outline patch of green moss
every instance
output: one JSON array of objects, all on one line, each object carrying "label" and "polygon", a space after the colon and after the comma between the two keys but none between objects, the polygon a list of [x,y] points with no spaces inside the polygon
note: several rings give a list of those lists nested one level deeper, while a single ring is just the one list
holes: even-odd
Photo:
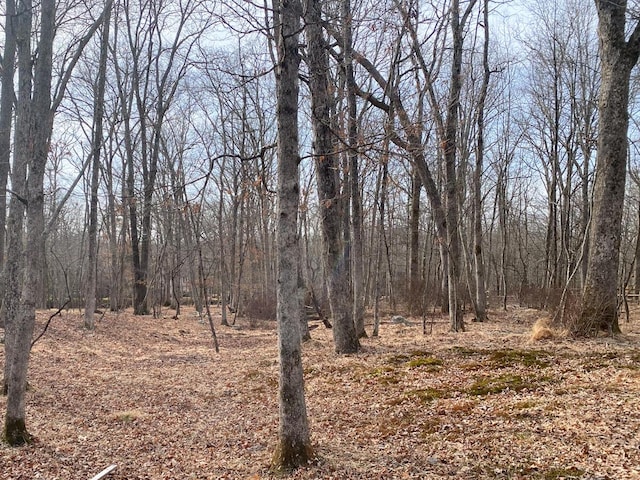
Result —
[{"label": "patch of green moss", "polygon": [[315,452],[310,444],[293,443],[282,438],[278,443],[272,457],[270,467],[270,472],[279,477],[288,477],[292,472],[301,467],[308,465],[313,462],[316,458]]},{"label": "patch of green moss", "polygon": [[135,422],[144,415],[138,410],[130,410],[128,411],[115,412],[113,416],[116,421],[126,424],[129,424]]},{"label": "patch of green moss", "polygon": [[538,468],[525,466],[519,467],[510,466],[502,468],[497,468],[494,466],[476,466],[471,471],[479,478],[494,478],[498,479],[525,478],[529,480],[575,480],[583,478],[585,472],[575,467],[563,468],[552,468],[546,471],[540,471]]},{"label": "patch of green moss", "polygon": [[583,478],[582,477],[586,472],[575,467],[570,467],[568,468],[553,468],[545,472],[544,473],[544,480],[557,480],[564,479],[566,480]]},{"label": "patch of green moss", "polygon": [[374,376],[379,376],[387,374],[387,373],[396,371],[396,367],[386,366],[382,366],[374,369],[369,372],[369,375]]},{"label": "patch of green moss", "polygon": [[[551,355],[549,352],[542,350],[526,350],[506,349],[496,350],[474,349],[459,346],[452,348],[452,352],[457,355],[464,358],[470,358],[479,356],[484,357],[496,368],[504,368],[514,366],[520,366],[545,368],[550,365]],[[472,370],[477,368],[482,365],[481,361],[474,361],[463,366],[466,370]]]},{"label": "patch of green moss", "polygon": [[464,357],[470,357],[478,355],[484,354],[487,352],[483,350],[473,349],[469,348],[460,346],[456,346],[451,349],[453,353],[459,356]]},{"label": "patch of green moss", "polygon": [[379,383],[383,385],[395,385],[399,383],[400,383],[400,379],[396,376],[391,375],[387,375],[385,376],[379,377]]},{"label": "patch of green moss", "polygon": [[526,400],[518,402],[514,403],[512,407],[512,408],[521,410],[524,409],[534,408],[538,403],[532,400]]},{"label": "patch of green moss", "polygon": [[582,364],[582,368],[587,372],[590,372],[602,369],[608,367],[609,365],[608,363],[599,361],[592,361],[590,362],[586,362]]},{"label": "patch of green moss", "polygon": [[440,398],[444,398],[448,396],[444,390],[440,390],[435,388],[428,387],[423,389],[417,389],[406,391],[404,394],[406,398],[412,399],[416,399],[423,403],[428,403]]},{"label": "patch of green moss", "polygon": [[531,383],[519,375],[509,374],[505,374],[494,377],[483,377],[475,381],[466,391],[467,395],[478,396],[482,396],[500,393],[508,390],[511,391],[518,392],[532,387]]},{"label": "patch of green moss", "polygon": [[367,372],[366,375],[367,377],[375,379],[379,383],[383,385],[394,385],[400,383],[400,377],[396,374],[397,368],[388,366],[381,366]]},{"label": "patch of green moss", "polygon": [[411,356],[407,354],[399,354],[390,356],[386,359],[386,363],[393,365],[400,365],[410,360]]},{"label": "patch of green moss", "polygon": [[420,350],[415,350],[405,354],[399,354],[388,357],[386,361],[387,364],[395,366],[407,366],[410,368],[427,367],[436,370],[443,365],[443,361],[433,356],[431,352]]},{"label": "patch of green moss", "polygon": [[545,368],[550,365],[550,356],[549,352],[538,350],[522,350],[507,349],[503,350],[490,351],[489,359],[497,368],[503,368],[512,366],[521,365],[528,367],[534,367]]},{"label": "patch of green moss", "polygon": [[429,367],[433,370],[437,370],[441,366],[443,365],[443,361],[435,357],[430,356],[422,357],[423,356],[414,358],[407,362],[408,368]]},{"label": "patch of green moss", "polygon": [[470,362],[466,362],[462,364],[458,365],[461,370],[470,371],[474,371],[483,369],[486,367],[480,362],[476,361],[472,361]]},{"label": "patch of green moss", "polygon": [[34,442],[33,436],[27,431],[24,419],[6,419],[3,434],[3,440],[10,446],[15,447],[30,444]]}]

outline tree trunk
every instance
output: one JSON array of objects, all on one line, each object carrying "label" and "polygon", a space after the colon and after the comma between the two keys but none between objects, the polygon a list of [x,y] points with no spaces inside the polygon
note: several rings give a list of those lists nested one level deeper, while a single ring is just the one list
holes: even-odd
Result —
[{"label": "tree trunk", "polygon": [[489,42],[489,10],[488,0],[484,0],[483,11],[484,36],[483,59],[483,67],[484,71],[483,80],[478,107],[477,130],[476,161],[473,179],[473,225],[475,280],[475,315],[476,321],[481,322],[487,321],[486,304],[486,291],[485,268],[482,247],[483,234],[482,223],[483,210],[482,195],[482,180],[484,153],[484,137],[485,103],[490,77],[490,71],[488,62]]},{"label": "tree trunk", "polygon": [[410,202],[409,235],[409,252],[410,256],[409,263],[409,274],[410,282],[408,296],[409,310],[415,314],[422,304],[421,299],[422,284],[421,276],[419,230],[420,218],[420,194],[422,186],[419,175],[414,166],[412,177],[412,182]]},{"label": "tree trunk", "polygon": [[298,102],[299,38],[301,6],[298,0],[280,0],[278,7],[274,9],[274,24],[277,42],[278,62],[276,71],[278,143],[278,186],[277,247],[277,303],[278,341],[280,365],[279,388],[279,425],[278,442],[272,461],[272,469],[279,471],[291,470],[306,464],[313,456],[306,410],[301,352],[300,321],[300,301],[298,280],[299,244],[297,223],[299,199],[299,185]]},{"label": "tree trunk", "polygon": [[[7,0],[5,7],[5,35],[4,56],[2,64],[0,99],[0,272],[4,272],[7,210],[7,194],[6,190],[10,166],[11,144],[11,134],[13,115],[13,108],[15,95],[14,88],[16,45],[16,35],[17,22],[15,16],[15,0]],[[4,315],[0,313],[0,327],[4,327]]]},{"label": "tree trunk", "polygon": [[629,40],[625,41],[625,21],[627,1],[610,2],[603,0],[595,0],[599,19],[599,32],[602,76],[598,106],[599,114],[599,123],[593,210],[590,232],[590,247],[587,272],[580,318],[570,329],[576,336],[595,335],[600,329],[613,333],[619,332],[617,308],[617,285],[626,176],[629,87],[631,70],[637,62],[640,51],[640,23],[636,24]]},{"label": "tree trunk", "polygon": [[453,38],[453,53],[446,120],[445,121],[442,141],[445,166],[446,229],[447,233],[449,283],[448,285],[450,329],[456,332],[464,330],[460,283],[461,261],[459,228],[458,195],[459,190],[456,170],[457,148],[458,117],[462,80],[463,30],[466,19],[476,0],[471,1],[464,15],[460,19],[460,11],[459,0],[453,0],[451,11],[451,27]]},{"label": "tree trunk", "polygon": [[379,223],[377,235],[377,245],[375,257],[375,270],[373,275],[374,291],[374,322],[372,336],[376,338],[379,334],[380,316],[381,277],[383,240],[385,236],[385,210],[387,193],[388,171],[389,149],[388,140],[385,139],[383,145],[383,155],[377,182],[380,193],[377,207],[379,212]]},{"label": "tree trunk", "polygon": [[354,320],[357,338],[362,338],[366,337],[364,317],[365,304],[364,283],[363,232],[362,223],[362,206],[360,182],[358,140],[356,93],[356,86],[353,68],[352,37],[352,17],[350,0],[342,0],[342,8],[344,65],[346,82],[347,108],[347,127],[349,167],[351,187],[351,213],[352,245],[351,256],[354,311]]},{"label": "tree trunk", "polygon": [[342,227],[343,216],[347,214],[342,208],[344,202],[340,197],[339,178],[339,160],[334,150],[333,133],[330,127],[330,98],[327,78],[329,69],[327,46],[323,33],[320,0],[307,0],[305,16],[308,48],[307,57],[307,64],[309,71],[309,86],[311,94],[312,126],[314,137],[314,152],[320,209],[324,263],[328,289],[331,313],[334,321],[332,330],[337,353],[355,353],[360,348],[353,319],[352,295],[349,284],[349,269],[346,263]]},{"label": "tree trunk", "polygon": [[100,159],[103,139],[103,119],[107,61],[109,42],[109,27],[111,15],[110,2],[105,13],[101,43],[100,57],[97,81],[97,86],[94,107],[92,139],[92,169],[88,234],[88,240],[89,244],[85,299],[84,326],[87,330],[92,330],[96,327],[94,317],[96,306],[96,297],[98,242],[98,192],[101,163]]},{"label": "tree trunk", "polygon": [[16,109],[15,143],[11,181],[13,191],[9,204],[9,214],[7,224],[7,260],[3,274],[4,290],[2,310],[5,327],[5,357],[3,394],[7,394],[12,372],[13,353],[15,348],[14,341],[19,335],[17,317],[24,275],[24,239],[23,235],[25,206],[27,196],[26,181],[28,160],[33,154],[33,146],[30,141],[31,93],[32,87],[31,64],[31,46],[30,37],[32,25],[31,2],[20,1],[17,5],[17,14],[15,18],[14,29],[17,46],[18,68],[18,91]]},{"label": "tree trunk", "polygon": [[[14,170],[28,166],[25,195],[20,201],[26,201],[26,239],[30,240],[24,243],[24,275],[19,272],[16,281],[22,284],[13,286],[14,292],[19,294],[19,302],[13,301],[9,311],[13,316],[7,319],[8,328],[5,343],[12,345],[4,361],[8,364],[7,389],[7,406],[4,429],[4,439],[12,446],[28,443],[32,439],[25,425],[25,399],[30,348],[35,319],[35,302],[39,281],[43,274],[43,259],[41,254],[44,242],[44,199],[43,184],[45,167],[49,151],[49,141],[52,125],[51,99],[50,95],[55,15],[55,0],[42,0],[40,7],[40,31],[38,47],[38,57],[33,78],[33,95],[28,91],[25,84],[19,87],[18,111],[25,114],[21,101],[29,104],[26,108],[27,118],[18,123],[16,135],[16,155],[14,159]],[[20,3],[20,25],[17,29],[19,64],[18,69],[21,80],[31,75],[31,45],[29,38],[31,34],[32,16],[30,2],[26,1]],[[19,257],[23,253],[16,250]],[[16,246],[21,248],[20,241]]]}]

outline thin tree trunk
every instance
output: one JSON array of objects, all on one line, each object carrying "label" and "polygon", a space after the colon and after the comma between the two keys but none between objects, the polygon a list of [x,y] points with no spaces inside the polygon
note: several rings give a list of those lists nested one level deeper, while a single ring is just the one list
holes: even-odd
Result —
[{"label": "thin tree trunk", "polygon": [[111,15],[111,2],[104,8],[108,9],[104,16],[96,94],[94,102],[94,108],[92,138],[92,170],[88,232],[89,242],[88,263],[86,284],[84,320],[84,327],[92,331],[95,327],[94,315],[96,308],[97,261],[98,251],[98,197],[99,177],[101,166],[101,152],[103,140],[103,119],[107,61],[109,42],[109,27]]},{"label": "thin tree trunk", "polygon": [[12,377],[12,366],[15,348],[14,341],[19,335],[17,318],[24,274],[24,240],[23,233],[27,194],[26,185],[28,160],[33,154],[33,145],[30,141],[31,93],[32,87],[31,64],[31,46],[30,37],[32,25],[32,6],[29,0],[20,0],[17,5],[14,28],[17,45],[18,69],[18,92],[17,96],[15,142],[11,180],[13,192],[9,204],[9,214],[7,224],[7,260],[4,271],[4,293],[2,309],[5,327],[5,354],[3,394],[8,395],[8,386]]},{"label": "thin tree trunk", "polygon": [[489,44],[489,0],[484,0],[483,11],[484,38],[483,57],[483,81],[478,106],[477,130],[476,161],[473,179],[473,193],[474,197],[473,210],[473,225],[475,280],[475,315],[476,321],[483,322],[487,320],[486,305],[486,291],[485,268],[482,247],[483,239],[482,216],[483,212],[482,203],[482,180],[484,153],[484,134],[485,104],[490,77],[490,72],[488,60]]},{"label": "thin tree trunk", "polygon": [[383,240],[385,236],[385,209],[387,193],[388,171],[388,140],[385,139],[383,151],[383,157],[381,161],[380,174],[378,179],[380,195],[378,203],[379,219],[379,230],[377,236],[378,240],[377,242],[375,266],[375,271],[373,276],[374,286],[374,324],[372,334],[373,338],[379,336],[380,314],[381,278]]},{"label": "thin tree trunk", "polygon": [[351,252],[353,296],[354,304],[354,320],[357,338],[363,338],[367,336],[364,323],[365,298],[364,289],[364,278],[362,212],[362,206],[358,154],[358,144],[356,92],[356,86],[353,68],[352,37],[352,17],[350,0],[342,0],[342,19],[344,31],[343,38],[344,42],[343,46],[347,101],[347,117],[349,167],[351,186],[351,208],[352,248]]},{"label": "thin tree trunk", "polygon": [[417,309],[421,306],[421,294],[422,289],[421,280],[419,230],[420,218],[420,196],[422,184],[414,165],[412,176],[412,182],[410,202],[409,235],[409,252],[410,256],[409,265],[409,271],[410,283],[408,295],[409,295],[409,308],[412,313],[416,313]]}]

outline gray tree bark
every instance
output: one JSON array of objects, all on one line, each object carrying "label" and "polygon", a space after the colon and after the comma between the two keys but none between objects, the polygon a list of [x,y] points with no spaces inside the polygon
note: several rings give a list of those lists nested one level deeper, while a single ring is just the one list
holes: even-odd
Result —
[{"label": "gray tree bark", "polygon": [[299,182],[298,100],[299,91],[298,76],[300,59],[299,40],[301,5],[298,0],[279,0],[274,11],[274,23],[278,57],[276,69],[278,148],[278,182],[277,251],[277,310],[280,369],[279,392],[279,428],[277,445],[272,460],[272,469],[279,471],[291,470],[306,464],[313,457],[304,392],[304,381],[301,355],[300,316],[301,312],[298,279],[299,266],[298,209],[300,189]]},{"label": "gray tree bark", "polygon": [[[30,145],[25,148],[16,146],[16,156],[13,163],[28,166],[26,181],[25,197],[17,201],[26,202],[26,238],[30,240],[24,243],[24,252],[23,276],[20,271],[15,281],[21,283],[14,291],[19,291],[19,302],[12,304],[7,323],[12,325],[7,331],[6,343],[11,343],[10,355],[4,359],[9,364],[7,382],[7,406],[4,428],[4,439],[13,446],[31,442],[31,437],[25,425],[25,399],[28,363],[35,318],[35,301],[42,272],[44,233],[44,201],[43,182],[53,118],[51,107],[52,52],[55,29],[55,0],[42,0],[40,7],[40,25],[38,49],[38,58],[33,75],[33,92],[29,97],[20,96],[19,101],[28,103],[28,113],[26,121],[20,122],[17,128],[24,128],[28,131],[16,132],[16,140]],[[23,1],[19,9],[26,18],[22,20],[18,35],[18,54],[21,59],[18,69],[20,76],[31,75],[31,63],[26,64],[26,56],[31,56],[31,41],[27,38],[31,35],[32,17],[30,1]],[[30,93],[24,89],[19,94]]]},{"label": "gray tree bark", "polygon": [[309,86],[311,94],[312,126],[314,137],[314,153],[320,208],[324,264],[331,312],[334,321],[332,330],[336,353],[356,353],[360,347],[353,319],[352,294],[349,283],[349,271],[343,241],[342,221],[347,212],[342,208],[344,203],[340,196],[339,159],[335,152],[330,113],[331,102],[327,77],[329,68],[327,44],[323,34],[321,5],[319,0],[307,0],[305,12],[306,32],[308,48],[306,61],[309,71]]},{"label": "gray tree bark", "polygon": [[414,165],[411,181],[411,190],[409,220],[409,275],[410,281],[408,305],[411,313],[417,313],[422,305],[422,283],[420,257],[419,225],[420,223],[420,197],[422,185],[419,175]]},{"label": "gray tree bark", "polygon": [[[10,167],[11,135],[13,115],[13,108],[15,95],[14,88],[16,45],[16,36],[15,0],[7,0],[5,7],[5,40],[0,89],[0,272],[4,271],[7,210],[7,184]],[[0,327],[4,327],[4,314],[0,312]]]},{"label": "gray tree bark", "polygon": [[111,1],[105,7],[97,82],[96,95],[94,101],[94,107],[92,137],[92,169],[90,206],[88,232],[88,266],[86,284],[84,320],[84,327],[92,331],[95,327],[95,322],[97,270],[98,240],[97,236],[98,226],[98,192],[101,164],[101,152],[103,140],[103,124],[106,75],[109,41],[109,27],[111,15]]},{"label": "gray tree bark", "polygon": [[30,1],[21,1],[17,4],[15,20],[13,24],[17,48],[18,70],[18,83],[16,113],[16,121],[13,164],[11,179],[12,187],[7,224],[7,260],[4,271],[4,292],[2,310],[5,320],[5,357],[3,393],[7,396],[12,372],[13,353],[15,346],[13,340],[19,335],[17,317],[24,273],[24,241],[23,234],[26,197],[26,176],[28,159],[32,154],[32,145],[29,141],[30,129],[30,99],[32,87],[31,63],[31,46],[30,37],[32,25],[32,7]]},{"label": "gray tree bark", "polygon": [[575,336],[595,335],[602,329],[612,333],[619,332],[617,305],[618,272],[626,175],[629,88],[631,71],[636,64],[640,53],[640,23],[636,23],[628,41],[625,37],[627,0],[615,1],[595,0],[598,15],[602,78],[598,103],[599,119],[598,142],[592,218],[590,229],[590,247],[581,314],[576,324],[569,326]]},{"label": "gray tree bark", "polygon": [[[18,84],[17,115],[12,182],[15,193],[11,200],[9,219],[9,241],[5,296],[7,315],[5,337],[5,377],[7,396],[7,405],[3,435],[8,444],[15,446],[30,442],[31,438],[25,423],[25,399],[28,366],[32,335],[35,322],[35,305],[39,289],[39,284],[44,274],[44,259],[43,255],[46,232],[44,217],[44,173],[49,153],[54,114],[61,101],[74,68],[82,52],[103,19],[102,14],[78,44],[58,86],[56,98],[51,99],[53,45],[56,28],[56,0],[42,0],[39,5],[39,27],[36,62],[32,58],[32,35],[34,8],[31,0],[21,0],[17,7],[16,41],[18,60]],[[26,230],[24,219],[26,212]]]},{"label": "gray tree bark", "polygon": [[343,43],[343,57],[346,84],[347,106],[347,137],[351,191],[351,226],[352,232],[351,267],[354,309],[354,321],[357,337],[362,338],[366,337],[364,317],[365,306],[364,279],[362,209],[359,166],[357,106],[356,101],[356,86],[353,66],[352,39],[352,17],[350,0],[342,0]]},{"label": "gray tree bark", "polygon": [[484,139],[485,105],[490,77],[490,72],[488,60],[489,44],[489,10],[488,0],[484,0],[483,9],[484,38],[483,57],[483,79],[478,106],[476,155],[476,161],[473,179],[473,225],[475,280],[475,317],[477,321],[483,322],[487,319],[486,306],[487,302],[486,295],[485,264],[484,265],[482,242],[483,244],[482,211],[482,179],[484,156]]}]

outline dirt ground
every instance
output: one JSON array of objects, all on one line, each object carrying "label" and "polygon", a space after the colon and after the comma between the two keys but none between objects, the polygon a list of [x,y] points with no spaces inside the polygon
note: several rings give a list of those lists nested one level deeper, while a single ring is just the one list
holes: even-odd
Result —
[{"label": "dirt ground", "polygon": [[[312,331],[313,339],[303,347],[308,410],[316,461],[290,476],[296,479],[640,479],[640,314],[635,312],[630,323],[622,323],[623,336],[578,342],[559,339],[530,342],[529,332],[540,312],[511,306],[508,312],[492,312],[488,324],[468,323],[467,333],[449,334],[445,317],[429,318],[431,332],[424,336],[419,318],[396,324],[386,315],[378,338],[366,338],[358,355],[336,356],[330,331],[321,326]],[[83,330],[79,312],[66,312],[56,318],[32,352],[26,421],[36,443],[22,448],[0,447],[0,479],[87,479],[114,463],[118,467],[105,479],[271,479],[268,467],[277,431],[277,353],[274,323],[239,320],[236,328],[217,328],[221,351],[215,354],[209,328],[189,312],[176,321],[168,311],[164,319],[107,313],[92,334]],[[40,331],[49,314],[41,311],[36,332]],[[0,398],[0,411],[5,411],[6,398]]]}]

